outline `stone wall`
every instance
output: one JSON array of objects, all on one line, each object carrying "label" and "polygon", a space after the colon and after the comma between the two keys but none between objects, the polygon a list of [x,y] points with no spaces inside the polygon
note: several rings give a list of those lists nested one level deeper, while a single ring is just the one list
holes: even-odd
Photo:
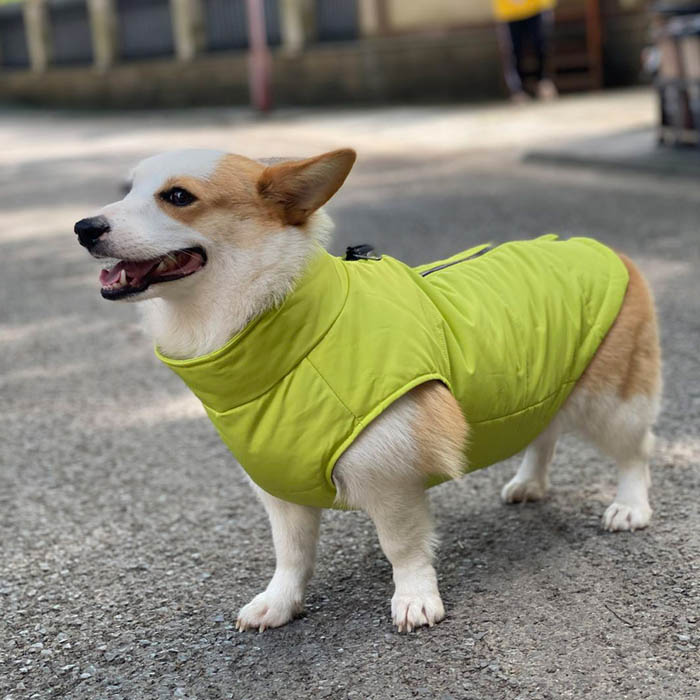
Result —
[{"label": "stone wall", "polygon": [[[451,34],[443,38],[405,36],[309,46],[304,52],[290,53],[280,49],[272,52],[272,90],[276,104],[372,103],[398,101],[441,101],[495,97],[502,94],[498,49],[492,29],[477,29]],[[36,73],[14,72],[0,73],[0,94],[26,103],[74,106],[123,107],[222,104],[246,104],[248,100],[247,54],[241,52],[199,56],[186,64],[163,60],[115,65],[103,74],[89,68],[64,67]]]}]

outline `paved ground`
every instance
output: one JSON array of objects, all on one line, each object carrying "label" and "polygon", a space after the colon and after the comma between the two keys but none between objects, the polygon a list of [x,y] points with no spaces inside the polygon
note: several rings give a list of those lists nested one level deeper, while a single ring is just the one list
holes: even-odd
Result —
[{"label": "paved ground", "polygon": [[[521,164],[520,152],[546,142],[642,126],[654,116],[648,93],[627,93],[524,108],[387,109],[364,112],[290,112],[260,123],[228,110],[100,116],[0,110],[2,184],[0,219],[0,427],[0,697],[11,698],[372,698],[697,698],[700,692],[700,375],[697,352],[700,329],[700,190],[696,182]],[[594,234],[634,255],[651,279],[661,312],[666,389],[653,474],[654,525],[647,533],[601,533],[598,521],[613,492],[613,469],[588,448],[567,439],[554,465],[552,498],[540,505],[504,508],[498,501],[499,488],[515,469],[513,460],[430,492],[442,541],[437,568],[449,617],[437,628],[402,637],[394,633],[389,621],[390,570],[364,515],[331,513],[325,517],[318,566],[303,619],[261,635],[234,632],[235,611],[263,587],[274,563],[266,522],[227,451],[179,381],[156,363],[131,306],[110,304],[98,296],[96,266],[75,243],[71,222],[117,196],[117,182],[131,162],[158,149],[206,143],[252,154],[306,155],[333,145],[356,144],[361,151],[358,168],[330,208],[338,223],[335,251],[348,242],[373,241],[382,249],[417,263],[487,239],[502,240],[554,231],[568,235]]]},{"label": "paved ground", "polygon": [[650,126],[637,129],[627,129],[564,143],[559,143],[534,149],[526,154],[526,161],[573,166],[583,166],[621,171],[646,172],[658,175],[679,176],[700,179],[700,154],[697,148],[689,146],[670,148],[658,148],[658,135],[656,127]]}]

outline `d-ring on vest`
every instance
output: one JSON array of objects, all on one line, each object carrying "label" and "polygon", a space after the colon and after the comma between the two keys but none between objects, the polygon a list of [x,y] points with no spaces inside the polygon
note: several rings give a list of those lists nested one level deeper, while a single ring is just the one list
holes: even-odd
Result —
[{"label": "d-ring on vest", "polygon": [[334,464],[362,430],[394,401],[415,386],[430,380],[442,381],[456,397],[471,429],[466,454],[469,472],[500,461],[521,450],[544,429],[569,394],[618,314],[628,283],[628,272],[619,257],[607,247],[586,237],[560,241],[553,235],[533,240],[505,243],[476,256],[489,246],[479,246],[442,261],[414,269],[394,259],[343,261],[320,250],[296,287],[280,307],[262,314],[221,348],[203,357],[177,361],[156,353],[197,395],[226,445],[257,484],[278,498],[305,505],[339,507],[332,478]]}]

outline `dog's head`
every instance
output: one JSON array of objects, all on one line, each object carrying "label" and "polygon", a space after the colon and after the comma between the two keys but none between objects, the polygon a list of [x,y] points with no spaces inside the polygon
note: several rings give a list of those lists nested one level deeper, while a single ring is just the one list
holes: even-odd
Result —
[{"label": "dog's head", "polygon": [[164,295],[186,284],[183,280],[205,273],[207,265],[226,249],[256,250],[269,236],[289,228],[304,230],[312,216],[342,185],[355,160],[355,151],[343,149],[302,161],[284,161],[268,165],[240,156],[205,150],[174,151],[146,159],[135,168],[130,179],[130,189],[123,199],[105,207],[95,215],[77,222],[74,227],[79,241],[96,258],[116,258],[118,262],[99,276],[103,298],[137,300]]}]

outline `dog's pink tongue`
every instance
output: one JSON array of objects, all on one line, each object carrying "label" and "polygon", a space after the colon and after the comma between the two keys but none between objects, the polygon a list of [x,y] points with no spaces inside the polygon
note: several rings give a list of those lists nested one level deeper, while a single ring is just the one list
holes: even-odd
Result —
[{"label": "dog's pink tongue", "polygon": [[112,284],[118,280],[120,276],[121,272],[123,268],[123,262],[118,262],[111,270],[103,269],[101,270],[99,278],[100,283],[104,286]]},{"label": "dog's pink tongue", "polygon": [[100,274],[100,283],[104,286],[112,284],[119,280],[122,270],[125,270],[129,278],[132,283],[140,281],[144,277],[157,265],[157,261],[145,261],[141,262],[127,261],[120,261],[110,270],[103,269]]}]

